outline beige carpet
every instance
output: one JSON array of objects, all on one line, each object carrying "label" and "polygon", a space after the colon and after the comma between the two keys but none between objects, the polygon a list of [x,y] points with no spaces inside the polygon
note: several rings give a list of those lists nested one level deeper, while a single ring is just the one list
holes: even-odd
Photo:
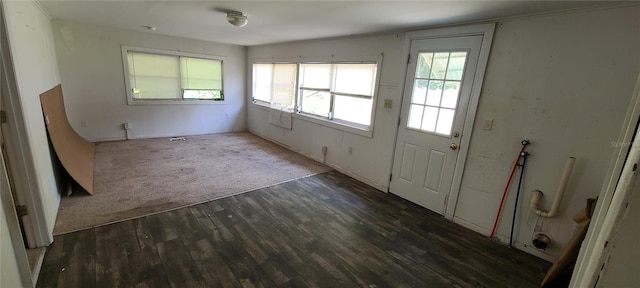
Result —
[{"label": "beige carpet", "polygon": [[98,143],[96,147],[95,164],[94,195],[92,196],[83,191],[75,192],[71,197],[63,197],[54,230],[56,235],[159,212],[220,198],[331,170],[326,166],[246,132],[190,136],[186,136],[186,141],[169,141],[169,138],[147,139]]}]

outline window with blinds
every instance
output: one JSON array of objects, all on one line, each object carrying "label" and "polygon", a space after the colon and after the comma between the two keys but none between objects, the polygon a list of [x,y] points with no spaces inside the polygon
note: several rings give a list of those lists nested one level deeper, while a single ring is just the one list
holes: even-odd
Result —
[{"label": "window with blinds", "polygon": [[357,130],[372,131],[372,122],[379,67],[379,61],[365,62],[307,63],[253,63],[252,92],[253,102],[257,104],[270,107],[279,110],[287,110],[296,113],[299,117],[321,122],[330,125],[344,126]]},{"label": "window with blinds", "polygon": [[293,109],[295,104],[297,64],[285,63],[258,64],[253,64],[253,100],[271,104],[272,107],[281,108]]},{"label": "window with blinds", "polygon": [[371,123],[373,102],[377,73],[377,63],[337,63],[331,64],[301,63],[299,70],[300,91],[299,108],[300,112],[328,118],[330,120],[337,120],[363,126],[368,128]]},{"label": "window with blinds", "polygon": [[222,60],[197,57],[182,55],[186,53],[166,51],[140,51],[134,48],[123,48],[123,52],[128,74],[127,83],[129,98],[132,102],[144,103],[156,101],[164,103],[179,100],[193,101],[199,100],[224,101],[222,74]]}]

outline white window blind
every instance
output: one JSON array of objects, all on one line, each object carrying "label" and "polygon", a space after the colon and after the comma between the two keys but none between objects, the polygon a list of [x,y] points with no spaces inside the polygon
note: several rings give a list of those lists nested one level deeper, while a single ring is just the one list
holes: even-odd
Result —
[{"label": "white window blind", "polygon": [[306,64],[302,63],[304,64],[300,64],[300,74],[301,88],[320,89],[326,89],[328,90],[331,86],[331,76],[332,64]]},{"label": "white window blind", "polygon": [[128,55],[129,59],[129,72],[133,98],[138,99],[175,99],[180,97],[181,93],[179,61],[178,57],[144,53],[129,51]]},{"label": "white window blind", "polygon": [[295,88],[297,68],[297,64],[274,64],[273,83],[273,97],[271,102],[276,105],[282,108],[293,108],[294,104],[295,94]]},{"label": "white window blind", "polygon": [[336,63],[332,64],[310,63],[301,63],[300,68],[300,95],[299,99],[300,107],[300,112],[326,117],[330,120],[338,120],[369,129],[371,122],[373,100],[377,75],[377,63]]},{"label": "white window blind", "polygon": [[339,93],[359,95],[373,97],[374,85],[376,77],[376,72],[377,64],[335,64],[336,73],[335,82],[335,92]]},{"label": "white window blind", "polygon": [[222,60],[191,57],[179,55],[162,54],[150,52],[142,52],[134,50],[126,50],[131,98],[131,99],[138,100],[223,100],[222,65]]},{"label": "white window blind", "polygon": [[253,99],[270,103],[272,108],[282,109],[294,107],[296,90],[296,86],[297,64],[285,63],[277,63],[273,64],[254,64],[253,91]]},{"label": "white window blind", "polygon": [[182,88],[190,90],[222,90],[222,65],[221,61],[215,60],[184,57],[180,57],[180,68],[182,79]]}]

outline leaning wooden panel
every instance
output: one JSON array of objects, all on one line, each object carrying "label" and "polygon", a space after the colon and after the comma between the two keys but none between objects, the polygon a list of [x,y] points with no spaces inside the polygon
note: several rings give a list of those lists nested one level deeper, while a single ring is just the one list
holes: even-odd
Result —
[{"label": "leaning wooden panel", "polygon": [[94,168],[95,144],[87,141],[80,136],[74,131],[69,122],[65,110],[61,86],[60,84],[55,87],[41,94],[40,99],[48,132],[55,151],[63,166],[76,182],[82,186],[88,193],[93,194]]}]

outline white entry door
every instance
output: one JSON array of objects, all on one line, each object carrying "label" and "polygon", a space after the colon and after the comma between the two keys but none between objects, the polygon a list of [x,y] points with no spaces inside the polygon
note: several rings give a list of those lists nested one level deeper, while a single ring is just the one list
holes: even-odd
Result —
[{"label": "white entry door", "polygon": [[400,125],[397,138],[390,188],[390,192],[443,215],[446,208],[447,197],[450,191],[461,141],[465,134],[463,130],[483,36],[459,37],[413,40],[410,47],[410,57],[404,91]]}]

